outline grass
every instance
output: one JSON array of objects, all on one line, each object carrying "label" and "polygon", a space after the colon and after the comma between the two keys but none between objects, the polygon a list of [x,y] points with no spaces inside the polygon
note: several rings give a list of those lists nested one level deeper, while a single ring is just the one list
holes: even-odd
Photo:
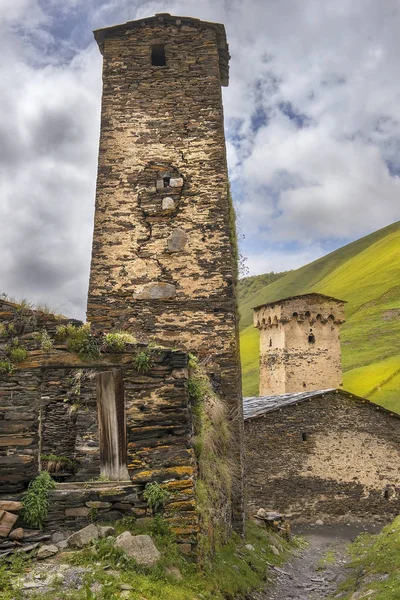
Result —
[{"label": "grass", "polygon": [[329,566],[335,563],[337,559],[337,556],[335,550],[328,550],[322,557],[319,562],[317,568],[317,570],[323,570]]},{"label": "grass", "polygon": [[379,535],[370,535],[364,534],[358,537],[350,547],[352,559],[350,566],[354,572],[338,590],[344,595],[340,596],[341,600],[350,600],[353,596],[354,592],[358,592],[357,597],[362,598],[367,592],[371,591],[371,595],[364,596],[372,600],[398,600],[400,587],[400,517],[397,517],[393,522],[384,528]]},{"label": "grass", "polygon": [[[135,534],[149,532],[162,555],[159,565],[151,569],[140,567],[114,546],[111,539],[102,539],[78,552],[65,552],[56,559],[61,563],[69,562],[76,566],[91,568],[85,576],[85,586],[80,590],[68,590],[61,586],[47,593],[31,594],[30,598],[37,600],[85,600],[93,598],[97,600],[115,600],[120,597],[121,590],[123,585],[132,587],[129,596],[130,600],[222,600],[245,597],[251,590],[261,589],[265,584],[268,564],[281,564],[287,556],[291,545],[280,538],[276,544],[284,548],[281,554],[277,558],[270,549],[270,539],[263,530],[253,523],[248,524],[246,540],[234,534],[228,543],[218,548],[212,561],[206,564],[197,564],[180,553],[170,532],[165,530],[160,534],[153,530],[150,525],[141,526],[125,521],[117,526],[117,534],[129,529]],[[21,600],[20,592],[13,590],[11,583],[30,565],[19,558],[7,564],[7,568],[0,565],[0,587],[3,591],[2,600]],[[178,568],[182,575],[182,580],[178,580],[167,572],[172,567]],[[95,582],[103,587],[91,597],[90,587]],[[251,544],[252,549],[245,545]]]},{"label": "grass", "polygon": [[368,398],[400,413],[400,399],[395,389],[400,379],[397,374],[400,364],[400,221],[336,251],[295,271],[290,272],[283,277],[259,290],[252,298],[247,297],[241,308],[241,344],[244,390],[244,395],[255,395],[258,387],[258,353],[257,336],[251,323],[251,306],[289,296],[313,291],[337,297],[346,300],[346,321],[341,330],[344,388],[354,393]]}]

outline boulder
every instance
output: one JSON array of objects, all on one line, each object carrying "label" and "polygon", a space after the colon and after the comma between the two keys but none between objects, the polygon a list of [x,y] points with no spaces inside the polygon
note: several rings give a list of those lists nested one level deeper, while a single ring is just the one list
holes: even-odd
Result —
[{"label": "boulder", "polygon": [[67,539],[67,534],[61,531],[56,531],[58,532],[54,532],[51,537],[51,541],[55,544],[56,544]]},{"label": "boulder", "polygon": [[68,546],[72,547],[81,548],[93,541],[99,538],[99,532],[97,528],[93,523],[80,530],[74,533],[70,536],[67,539]]},{"label": "boulder", "polygon": [[55,545],[44,545],[39,548],[39,549],[36,555],[36,559],[40,560],[47,558],[48,558],[56,554],[59,550],[59,548]]},{"label": "boulder", "polygon": [[109,536],[113,536],[115,533],[115,529],[111,526],[99,526],[97,527],[99,534],[99,536],[102,538]]},{"label": "boulder", "polygon": [[19,541],[23,539],[24,537],[24,529],[21,527],[19,527],[11,531],[8,537],[12,540],[15,541]]},{"label": "boulder", "polygon": [[14,524],[18,518],[18,516],[6,511],[2,508],[0,511],[0,537],[7,537],[11,530]]},{"label": "boulder", "polygon": [[130,532],[126,531],[116,538],[115,545],[125,551],[127,555],[134,559],[140,566],[152,567],[157,563],[161,555],[160,553],[154,544],[152,538],[148,535],[140,535],[132,536]]},{"label": "boulder", "polygon": [[183,578],[181,571],[176,567],[167,567],[166,570],[166,574],[172,578],[178,581],[181,581]]}]

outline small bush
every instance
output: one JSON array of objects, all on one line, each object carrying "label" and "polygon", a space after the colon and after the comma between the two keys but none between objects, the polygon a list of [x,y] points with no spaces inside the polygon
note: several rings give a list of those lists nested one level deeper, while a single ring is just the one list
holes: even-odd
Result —
[{"label": "small bush", "polygon": [[44,353],[49,353],[51,350],[53,346],[53,342],[46,330],[45,329],[41,332],[35,332],[34,337],[35,340],[39,345],[41,349]]},{"label": "small bush", "polygon": [[147,350],[148,351],[143,351],[137,354],[134,360],[133,365],[135,369],[136,370],[141,373],[145,373],[149,371],[151,369],[152,365],[151,357],[151,353]]},{"label": "small bush", "polygon": [[27,354],[28,354],[26,349],[22,347],[15,347],[10,350],[9,354],[11,362],[15,363],[17,364],[22,362],[27,358]]},{"label": "small bush", "polygon": [[56,484],[47,471],[42,471],[36,478],[32,480],[22,498],[23,506],[22,514],[24,519],[29,526],[42,529],[43,525],[48,513],[49,501],[49,492],[56,487]]},{"label": "small bush", "polygon": [[159,483],[155,482],[147,483],[142,497],[146,500],[149,507],[154,515],[163,508],[170,497],[170,493],[166,490],[161,487]]},{"label": "small bush", "polygon": [[0,360],[0,376],[8,375],[12,373],[14,369],[13,370],[13,366],[9,360]]},{"label": "small bush", "polygon": [[127,343],[136,343],[136,339],[130,333],[121,331],[122,332],[118,332],[108,333],[104,336],[104,345],[106,350],[110,352],[119,353],[124,352]]},{"label": "small bush", "polygon": [[99,355],[99,349],[95,337],[91,334],[90,323],[87,323],[79,327],[76,327],[71,324],[59,326],[56,331],[56,338],[61,341],[66,341],[68,350],[72,352],[78,353],[81,360],[86,360],[98,357]]}]

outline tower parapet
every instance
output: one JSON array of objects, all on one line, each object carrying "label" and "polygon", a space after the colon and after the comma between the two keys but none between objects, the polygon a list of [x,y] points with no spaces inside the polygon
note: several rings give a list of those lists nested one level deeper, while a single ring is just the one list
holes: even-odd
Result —
[{"label": "tower parapet", "polygon": [[254,308],[253,323],[260,331],[260,395],[271,395],[295,392],[337,388],[342,385],[342,377],[340,339],[340,325],[345,321],[344,312],[344,301],[315,292],[274,301]]}]

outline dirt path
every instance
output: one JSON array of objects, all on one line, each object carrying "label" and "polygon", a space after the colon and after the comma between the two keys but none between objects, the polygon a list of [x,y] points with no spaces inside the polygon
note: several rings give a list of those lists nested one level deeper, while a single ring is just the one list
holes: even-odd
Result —
[{"label": "dirt path", "polygon": [[[300,550],[296,551],[281,569],[274,569],[276,579],[274,584],[270,584],[267,592],[258,596],[254,596],[254,600],[322,600],[334,593],[340,583],[348,577],[349,571],[346,567],[349,561],[347,550],[349,543],[367,528],[353,525],[349,526],[342,526],[309,526],[295,532],[307,542],[307,546]],[[368,528],[369,532],[376,532],[380,529]]]}]

